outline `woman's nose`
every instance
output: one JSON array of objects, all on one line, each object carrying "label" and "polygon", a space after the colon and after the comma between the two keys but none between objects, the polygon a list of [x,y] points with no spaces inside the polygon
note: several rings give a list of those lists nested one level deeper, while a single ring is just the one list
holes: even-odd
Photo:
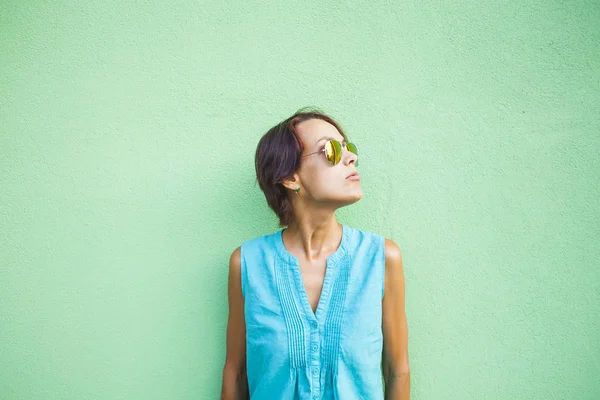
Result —
[{"label": "woman's nose", "polygon": [[357,157],[359,157],[354,153],[350,151],[344,146],[344,150],[346,154],[345,156],[346,158],[346,164],[351,164],[349,163],[354,162],[356,167],[357,165],[358,167],[358,161]]}]

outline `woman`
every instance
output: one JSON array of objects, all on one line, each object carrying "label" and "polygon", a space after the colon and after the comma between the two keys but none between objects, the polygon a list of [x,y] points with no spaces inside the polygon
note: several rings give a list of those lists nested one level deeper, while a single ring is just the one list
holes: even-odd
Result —
[{"label": "woman", "polygon": [[301,110],[271,129],[259,141],[255,157],[257,179],[269,205],[278,216],[282,230],[246,241],[232,252],[229,265],[227,345],[221,399],[277,400],[282,399],[391,399],[408,400],[410,395],[408,351],[408,331],[405,313],[404,275],[400,248],[391,240],[376,234],[338,223],[334,214],[338,208],[358,202],[363,196],[357,171],[358,159],[356,145],[347,142],[346,134],[331,117],[315,110]]}]

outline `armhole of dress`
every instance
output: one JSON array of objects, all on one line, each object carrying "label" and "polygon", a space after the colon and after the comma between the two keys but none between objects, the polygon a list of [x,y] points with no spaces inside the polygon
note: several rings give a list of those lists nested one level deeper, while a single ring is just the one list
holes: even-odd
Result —
[{"label": "armhole of dress", "polygon": [[243,243],[240,247],[240,270],[241,288],[242,296],[245,300],[246,280],[247,279],[246,274],[247,274],[246,267],[244,259],[244,246]]},{"label": "armhole of dress", "polygon": [[382,272],[382,280],[381,295],[382,301],[385,294],[385,285],[386,267],[385,246],[385,237],[381,235],[381,247],[380,249],[382,261],[381,262],[382,268],[381,266]]}]

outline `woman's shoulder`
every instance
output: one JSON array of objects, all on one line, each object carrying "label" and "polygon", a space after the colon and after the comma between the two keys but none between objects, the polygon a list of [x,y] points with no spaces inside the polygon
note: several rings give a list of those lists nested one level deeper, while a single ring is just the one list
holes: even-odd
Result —
[{"label": "woman's shoulder", "polygon": [[377,232],[367,229],[345,225],[348,231],[349,237],[355,240],[361,241],[361,242],[366,240],[371,241],[383,242],[385,239],[385,237]]},{"label": "woman's shoulder", "polygon": [[399,245],[390,238],[381,233],[366,229],[357,228],[353,227],[349,227],[351,241],[355,241],[354,245],[363,244],[379,248],[385,252],[387,258],[395,259],[401,257],[401,250]]}]

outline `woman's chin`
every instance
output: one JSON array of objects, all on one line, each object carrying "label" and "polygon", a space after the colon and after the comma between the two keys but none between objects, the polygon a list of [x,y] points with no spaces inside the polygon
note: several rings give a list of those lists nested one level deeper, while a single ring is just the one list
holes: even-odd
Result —
[{"label": "woman's chin", "polygon": [[359,190],[354,191],[351,193],[349,193],[346,199],[346,205],[352,204],[357,202],[363,198],[364,194],[362,191],[363,190],[357,189]]}]

